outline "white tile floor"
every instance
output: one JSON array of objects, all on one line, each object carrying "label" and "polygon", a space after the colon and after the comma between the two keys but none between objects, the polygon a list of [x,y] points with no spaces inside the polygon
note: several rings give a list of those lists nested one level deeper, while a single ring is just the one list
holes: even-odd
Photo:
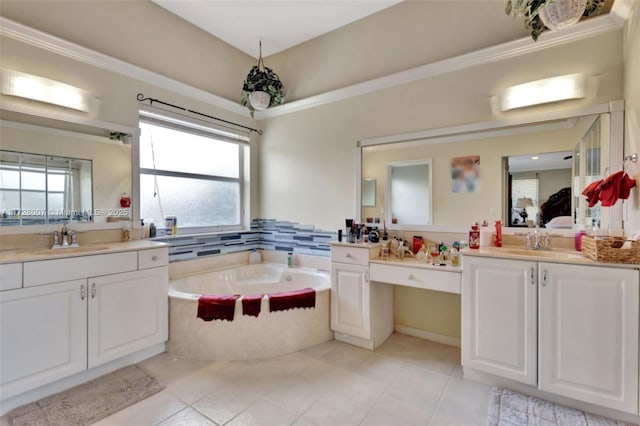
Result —
[{"label": "white tile floor", "polygon": [[98,426],[177,425],[325,425],[329,426],[370,425],[396,426],[407,425],[485,425],[491,387],[461,379],[460,349],[396,333],[375,352],[333,341],[299,352],[271,359],[245,362],[206,362],[172,358],[165,353],[144,362],[140,365],[167,386],[165,390],[99,422]]}]

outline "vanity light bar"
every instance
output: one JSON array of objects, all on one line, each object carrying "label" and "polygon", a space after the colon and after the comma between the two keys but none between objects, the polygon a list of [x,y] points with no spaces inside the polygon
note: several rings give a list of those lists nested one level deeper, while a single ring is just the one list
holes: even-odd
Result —
[{"label": "vanity light bar", "polygon": [[509,87],[502,92],[499,97],[499,103],[501,111],[505,111],[530,106],[566,100],[584,98],[586,95],[586,84],[587,80],[584,74],[577,73],[549,78],[530,82]]},{"label": "vanity light bar", "polygon": [[83,112],[89,112],[92,108],[95,98],[87,91],[70,85],[46,78],[17,71],[3,69],[0,72],[0,92],[4,95],[13,96],[55,105]]}]

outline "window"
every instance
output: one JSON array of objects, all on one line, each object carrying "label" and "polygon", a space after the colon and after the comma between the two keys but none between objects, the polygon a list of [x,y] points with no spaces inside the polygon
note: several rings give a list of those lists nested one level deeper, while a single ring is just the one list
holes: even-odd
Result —
[{"label": "window", "polygon": [[248,136],[221,130],[198,121],[190,121],[182,117],[178,119],[171,115],[160,115],[154,112],[141,111],[140,126],[140,198],[141,216],[146,222],[152,219],[162,227],[166,215],[177,216],[178,227],[203,229],[213,227],[240,228],[242,224],[244,158],[248,150]]},{"label": "window", "polygon": [[21,225],[55,223],[73,221],[89,221],[92,203],[91,172],[93,163],[89,160],[83,160],[7,151],[0,151],[0,225]]}]

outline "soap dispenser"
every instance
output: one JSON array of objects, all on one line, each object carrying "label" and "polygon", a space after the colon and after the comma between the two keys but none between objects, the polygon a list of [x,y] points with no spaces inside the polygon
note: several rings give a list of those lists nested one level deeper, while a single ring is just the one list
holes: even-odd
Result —
[{"label": "soap dispenser", "polygon": [[469,232],[469,248],[472,249],[479,249],[480,247],[480,233],[479,228],[477,223],[475,223]]}]

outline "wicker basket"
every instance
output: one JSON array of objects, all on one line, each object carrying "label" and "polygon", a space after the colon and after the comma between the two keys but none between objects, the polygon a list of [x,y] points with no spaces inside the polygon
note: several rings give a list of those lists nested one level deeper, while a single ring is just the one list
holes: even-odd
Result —
[{"label": "wicker basket", "polygon": [[625,239],[620,237],[599,237],[596,239],[585,235],[582,240],[582,254],[587,257],[595,261],[601,262],[612,263],[640,264],[640,241],[628,241],[632,244],[630,248],[622,248],[625,243]]}]

